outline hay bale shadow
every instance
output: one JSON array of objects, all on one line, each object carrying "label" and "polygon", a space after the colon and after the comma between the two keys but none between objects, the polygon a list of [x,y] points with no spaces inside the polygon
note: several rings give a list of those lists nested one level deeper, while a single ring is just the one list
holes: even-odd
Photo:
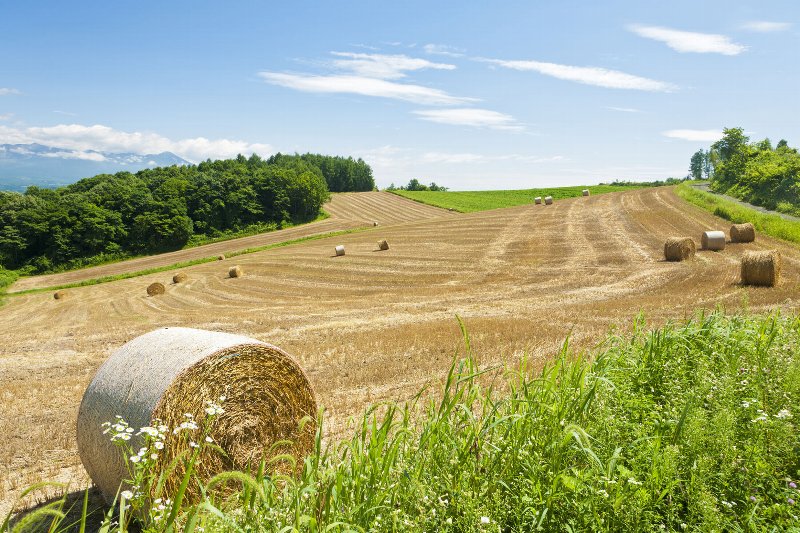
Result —
[{"label": "hay bale shadow", "polygon": [[[61,510],[66,515],[57,531],[71,532],[79,532],[85,490],[71,491],[61,496],[48,498],[35,505],[20,511],[16,512],[10,523],[11,530],[22,520],[42,508],[64,499],[64,504]],[[88,491],[87,519],[85,531],[99,531],[108,507],[97,487],[91,487]],[[32,529],[36,531],[48,531],[51,520],[47,518],[34,527],[42,529]],[[132,532],[141,530],[134,523],[128,530]]]}]

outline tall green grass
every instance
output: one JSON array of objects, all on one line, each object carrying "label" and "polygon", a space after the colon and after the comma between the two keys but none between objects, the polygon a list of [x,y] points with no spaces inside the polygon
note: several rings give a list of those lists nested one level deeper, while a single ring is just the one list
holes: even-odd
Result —
[{"label": "tall green grass", "polygon": [[[797,485],[800,474],[800,318],[771,316],[726,316],[716,313],[650,331],[640,317],[628,337],[611,336],[589,357],[575,357],[567,344],[541,371],[533,372],[525,360],[518,369],[478,368],[465,333],[465,353],[451,367],[435,400],[420,395],[406,404],[387,403],[368,408],[346,441],[324,444],[319,432],[314,453],[303,459],[301,473],[295,477],[271,476],[269,466],[254,474],[227,474],[208,485],[203,500],[169,513],[185,531],[323,531],[785,531],[800,528]],[[146,522],[144,531],[167,531],[160,523]],[[212,488],[211,484],[240,487],[232,494]],[[42,515],[40,526],[59,519]]]},{"label": "tall green grass", "polygon": [[412,191],[396,190],[390,191],[396,194],[422,203],[466,213],[521,205],[532,204],[536,196],[551,196],[556,200],[581,196],[583,189],[589,188],[592,194],[602,194],[640,188],[647,185],[594,185],[537,189],[515,190],[469,191]]},{"label": "tall green grass", "polygon": [[717,216],[736,223],[752,222],[758,231],[774,237],[795,243],[800,243],[800,222],[785,219],[777,215],[764,213],[741,205],[721,197],[718,195],[697,189],[688,184],[681,184],[674,189],[681,198],[710,212]]}]

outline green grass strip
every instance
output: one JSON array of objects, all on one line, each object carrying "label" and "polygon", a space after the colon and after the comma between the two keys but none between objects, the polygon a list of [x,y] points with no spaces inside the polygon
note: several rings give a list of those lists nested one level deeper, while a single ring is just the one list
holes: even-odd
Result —
[{"label": "green grass strip", "polygon": [[751,222],[759,232],[800,245],[800,222],[788,220],[774,214],[767,214],[741,205],[709,192],[703,191],[684,183],[675,188],[676,194],[685,200],[720,217],[735,223]]},{"label": "green grass strip", "polygon": [[544,197],[551,196],[556,200],[581,196],[583,189],[589,189],[593,195],[637,189],[647,185],[595,185],[593,186],[578,186],[536,189],[511,190],[473,191],[413,191],[395,190],[390,192],[421,203],[465,213],[530,204],[534,203],[534,198],[538,196]]},{"label": "green grass strip", "polygon": [[[160,272],[187,267],[219,260],[216,256],[206,257],[138,271],[114,275],[105,276],[77,282],[2,294],[0,296],[17,296],[51,291],[56,290],[90,286],[103,283],[133,278]],[[373,227],[362,227],[353,229],[329,232],[256,247],[252,247],[237,251],[226,253],[227,258],[293,245],[303,242],[316,240],[359,232]]]}]

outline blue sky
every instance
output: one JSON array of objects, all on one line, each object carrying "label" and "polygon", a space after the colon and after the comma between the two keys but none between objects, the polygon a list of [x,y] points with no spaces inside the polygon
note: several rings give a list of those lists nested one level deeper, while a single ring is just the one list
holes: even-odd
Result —
[{"label": "blue sky", "polygon": [[754,138],[787,139],[792,146],[800,145],[800,5],[796,2],[664,1],[344,2],[107,2],[0,2],[0,144],[38,142],[71,150],[74,157],[92,157],[89,150],[149,153],[169,150],[193,161],[242,153],[313,152],[361,157],[371,164],[380,187],[414,178],[460,190],[589,184],[616,179],[657,179],[686,175],[690,154],[714,141],[723,127],[741,126]]}]

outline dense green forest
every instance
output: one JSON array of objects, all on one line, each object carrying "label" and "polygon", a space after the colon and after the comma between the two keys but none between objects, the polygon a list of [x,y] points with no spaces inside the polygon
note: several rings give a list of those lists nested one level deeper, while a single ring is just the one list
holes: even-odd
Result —
[{"label": "dense green forest", "polygon": [[101,174],[58,189],[28,188],[24,194],[0,191],[0,268],[17,269],[32,273],[181,248],[199,237],[211,238],[228,235],[246,229],[267,230],[315,219],[329,196],[329,182],[338,190],[372,190],[372,171],[364,161],[308,154],[289,156],[279,154],[266,160],[256,156],[205,162],[196,165],[155,168],[132,173]]},{"label": "dense green forest", "polygon": [[712,190],[734,196],[745,201],[771,209],[800,216],[800,155],[796,148],[790,148],[786,140],[781,140],[774,147],[768,138],[758,142],[751,142],[742,128],[726,128],[722,138],[711,146],[709,151],[700,150],[692,156],[690,171],[693,177],[698,178],[705,177],[710,179]]},{"label": "dense green forest", "polygon": [[328,156],[310,153],[289,155],[278,153],[266,160],[268,164],[286,165],[299,160],[310,164],[320,169],[327,183],[330,192],[369,191],[374,189],[375,185],[371,167],[361,159],[354,160],[352,157]]}]

